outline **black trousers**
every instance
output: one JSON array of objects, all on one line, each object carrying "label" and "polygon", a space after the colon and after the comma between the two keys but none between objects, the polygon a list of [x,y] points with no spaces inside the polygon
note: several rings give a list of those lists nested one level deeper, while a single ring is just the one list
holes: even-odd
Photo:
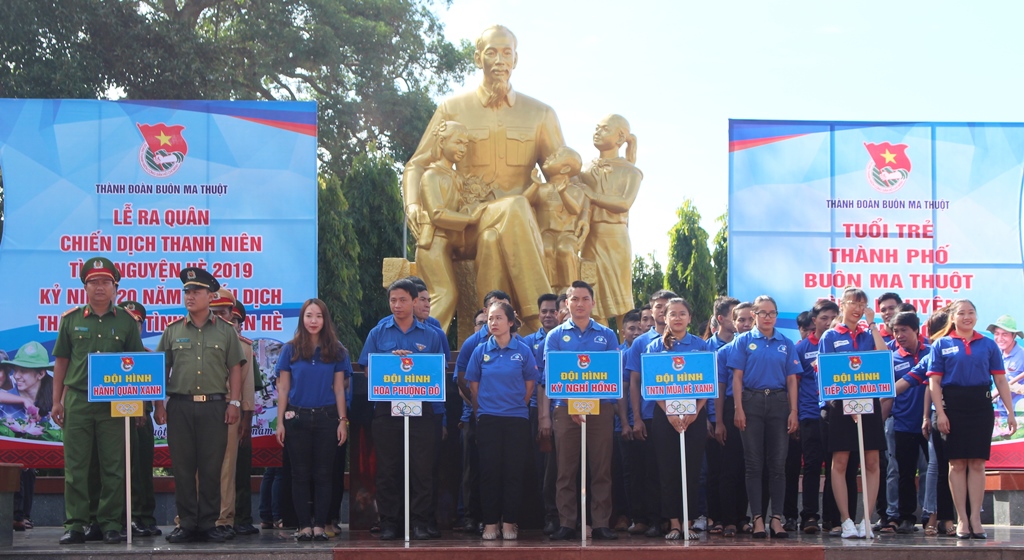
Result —
[{"label": "black trousers", "polygon": [[720,482],[723,465],[723,448],[710,433],[705,442],[706,480],[706,491],[707,517],[717,523],[722,521],[722,508]]},{"label": "black trousers", "polygon": [[[670,424],[666,415],[659,405],[654,409],[653,430],[653,437],[656,453],[661,492],[660,511],[663,518],[682,519],[682,468],[679,445],[680,434]],[[687,507],[690,520],[695,520],[699,515],[700,470],[703,463],[705,443],[707,438],[707,412],[703,407],[685,433]]]},{"label": "black trousers", "polygon": [[720,479],[720,493],[722,504],[722,525],[738,525],[746,515],[748,499],[747,501],[744,449],[739,429],[735,427],[734,421],[735,413],[735,405],[732,397],[727,396],[724,400],[723,410],[719,412],[727,430],[726,439],[722,455],[723,467]]},{"label": "black trousers", "polygon": [[288,407],[288,411],[296,414],[290,419],[285,419],[285,447],[291,461],[292,477],[292,497],[299,528],[309,527],[311,522],[310,507],[310,483],[317,489],[313,499],[314,509],[312,519],[312,526],[324,528],[328,520],[328,512],[333,484],[332,469],[337,446],[338,415],[336,405],[316,409]]},{"label": "black trousers", "polygon": [[918,505],[916,484],[918,461],[922,452],[928,458],[928,448],[927,441],[921,432],[914,433],[895,431],[895,457],[898,466],[899,480],[899,512],[901,521],[909,520],[912,524],[916,522],[915,513]]},{"label": "black trousers", "polygon": [[236,462],[235,487],[236,492],[235,511],[235,524],[240,525],[253,525],[252,506],[251,475],[252,469],[252,444],[251,437],[246,437],[240,441]]},{"label": "black trousers", "polygon": [[167,429],[168,443],[175,483],[175,499],[180,525],[184,529],[204,531],[214,528],[220,513],[220,481],[221,467],[226,446],[228,425],[224,423],[226,404],[224,400],[200,402],[171,398],[167,404]]},{"label": "black trousers", "polygon": [[647,440],[634,440],[629,442],[630,464],[630,497],[631,517],[634,522],[651,525],[660,523],[661,517],[661,492],[656,455],[656,445],[653,440],[653,420],[641,420],[637,415],[634,422],[644,422],[647,433]]},{"label": "black trousers", "polygon": [[802,451],[803,469],[803,509],[801,513],[801,519],[805,522],[811,519],[819,520],[819,491],[824,459],[824,450],[822,428],[822,420],[818,419],[806,419],[800,421],[800,442]]},{"label": "black trousers", "polygon": [[932,417],[932,427],[931,436],[936,455],[938,474],[936,481],[936,514],[938,520],[956,520],[956,515],[949,483],[949,460],[945,448],[945,441],[937,428],[937,417],[933,410]]},{"label": "black trousers", "polygon": [[542,498],[545,522],[552,520],[557,523],[558,519],[557,507],[555,501],[555,489],[557,478],[557,462],[555,456],[552,437],[552,446],[550,451],[542,452],[540,446],[538,408],[530,407],[529,414],[531,434],[537,485],[537,491]]},{"label": "black trousers", "polygon": [[482,513],[482,521],[486,524],[496,524],[500,520],[506,523],[517,523],[524,489],[523,473],[529,456],[530,442],[529,420],[525,418],[483,415],[478,418],[477,425],[478,442],[480,458],[480,490]]},{"label": "black trousers", "polygon": [[479,456],[477,444],[476,419],[472,417],[468,421],[464,422],[462,428],[463,459],[462,482],[463,502],[466,519],[479,520],[481,515],[479,465]]},{"label": "black trousers", "polygon": [[[613,502],[611,523],[613,524],[619,516],[629,516],[628,479],[629,462],[626,452],[626,443],[621,439],[622,431],[613,431],[612,460],[612,484]],[[627,425],[625,429],[630,429]]]},{"label": "black trousers", "polygon": [[345,475],[347,459],[347,450],[348,440],[345,443],[335,448],[335,453],[332,468],[332,475],[333,483],[328,514],[328,522],[334,521],[340,523],[341,519],[340,508],[343,501],[345,489]]},{"label": "black trousers", "polygon": [[798,500],[801,466],[802,449],[800,440],[791,435],[788,439],[788,451],[786,459],[784,472],[785,480],[784,506],[783,510],[785,518],[790,519],[794,519],[798,517]]},{"label": "black trousers", "polygon": [[[404,418],[391,416],[390,402],[377,403],[372,427],[377,463],[377,490],[376,499],[382,526],[387,525],[397,528],[404,523]],[[433,517],[430,507],[431,503],[434,446],[434,424],[432,407],[426,403],[421,417],[410,417],[410,442],[409,446],[410,466],[410,516],[413,526],[425,527]]]}]

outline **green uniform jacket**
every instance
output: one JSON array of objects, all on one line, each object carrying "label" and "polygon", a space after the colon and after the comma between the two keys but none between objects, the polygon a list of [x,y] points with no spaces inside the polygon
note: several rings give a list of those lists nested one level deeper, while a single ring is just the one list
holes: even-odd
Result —
[{"label": "green uniform jacket", "polygon": [[168,324],[157,347],[157,352],[165,352],[167,364],[171,371],[167,384],[167,394],[226,394],[230,367],[246,362],[238,335],[233,326],[210,313],[206,323],[198,326],[193,323],[189,315]]},{"label": "green uniform jacket", "polygon": [[112,304],[110,309],[101,316],[96,314],[89,305],[71,309],[64,314],[60,322],[57,339],[53,351],[55,357],[68,359],[69,363],[65,379],[65,385],[83,392],[88,390],[88,355],[92,353],[143,352],[147,350],[142,342],[138,324],[128,312]]}]

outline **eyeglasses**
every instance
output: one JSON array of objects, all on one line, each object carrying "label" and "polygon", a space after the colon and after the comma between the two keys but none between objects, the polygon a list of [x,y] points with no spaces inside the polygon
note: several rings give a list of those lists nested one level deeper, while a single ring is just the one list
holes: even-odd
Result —
[{"label": "eyeglasses", "polygon": [[777,311],[759,311],[754,314],[763,319],[766,318],[775,318],[779,315]]},{"label": "eyeglasses", "polygon": [[486,321],[479,321],[475,323],[475,326],[480,327],[486,325]]}]

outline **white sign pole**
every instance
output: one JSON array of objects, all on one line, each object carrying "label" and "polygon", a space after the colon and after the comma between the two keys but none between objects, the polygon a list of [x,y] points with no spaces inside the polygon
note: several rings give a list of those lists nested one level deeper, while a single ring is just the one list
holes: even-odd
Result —
[{"label": "white sign pole", "polygon": [[[874,538],[871,523],[871,513],[869,503],[870,502],[867,489],[866,472],[866,468],[863,468],[866,464],[864,439],[863,428],[863,414],[856,414],[855,419],[857,426],[859,450],[862,470],[862,483],[863,489],[862,491],[864,512],[863,517],[865,528],[865,534],[867,538]],[[881,476],[879,482],[882,483]]]},{"label": "white sign pole", "polygon": [[131,498],[132,494],[132,487],[131,480],[132,472],[131,463],[130,424],[133,418],[125,415],[125,449],[126,471],[126,528],[127,544],[132,544],[132,502]]},{"label": "white sign pole", "polygon": [[[686,466],[685,432],[685,428],[680,434],[680,439],[681,477],[682,485],[683,517],[681,525],[681,535],[685,541],[688,539],[689,532],[688,523],[689,522],[688,511],[687,477]],[[680,415],[680,420],[684,417]]]},{"label": "white sign pole", "polygon": [[585,547],[587,538],[587,496],[586,483],[587,479],[586,475],[587,461],[587,442],[586,438],[587,430],[587,416],[581,416],[582,420],[581,427],[581,460],[580,464],[581,484],[581,543]]},{"label": "white sign pole", "polygon": [[411,518],[410,507],[410,418],[407,414],[404,418],[404,475],[405,517],[405,542],[410,543],[410,520]]}]

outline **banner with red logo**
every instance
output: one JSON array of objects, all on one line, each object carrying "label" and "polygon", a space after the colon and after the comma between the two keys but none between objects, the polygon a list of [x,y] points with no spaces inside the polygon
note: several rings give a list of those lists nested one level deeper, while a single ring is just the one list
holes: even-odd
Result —
[{"label": "banner with red logo", "polygon": [[[0,356],[7,363],[0,368],[0,462],[19,462],[38,467],[61,467],[63,432],[50,420],[47,400],[39,397],[52,380],[25,384],[26,375],[12,376],[19,350],[40,342],[50,363],[61,315],[86,303],[80,271],[97,263],[89,257],[102,256],[113,262],[121,275],[116,302],[135,301],[144,306],[143,341],[154,349],[167,324],[183,316],[181,270],[192,265],[206,269],[247,308],[242,334],[257,341],[254,361],[260,362],[264,379],[272,370],[281,341],[292,338],[301,302],[317,293],[317,220],[316,103],[301,102],[27,100],[0,99],[0,170],[3,182],[5,218],[0,247]],[[274,434],[276,415],[272,388],[258,394],[253,422],[254,464],[267,465],[280,461]],[[167,465],[166,427],[156,425],[157,465]]]},{"label": "banner with red logo", "polygon": [[[1007,314],[1024,321],[1024,244],[1021,225],[1024,166],[1024,125],[986,123],[827,122],[734,120],[730,121],[729,250],[729,294],[746,301],[765,293],[778,301],[780,327],[797,337],[795,317],[820,298],[837,298],[848,285],[864,289],[876,311],[878,297],[892,292],[914,306],[923,322],[936,310],[959,298],[971,299],[978,311],[978,332],[992,337],[986,328]],[[991,468],[1024,468],[1024,430],[1008,437],[1005,408],[996,404]],[[1024,424],[1024,360],[1013,359],[1013,343],[1003,349],[1018,422]]]}]

